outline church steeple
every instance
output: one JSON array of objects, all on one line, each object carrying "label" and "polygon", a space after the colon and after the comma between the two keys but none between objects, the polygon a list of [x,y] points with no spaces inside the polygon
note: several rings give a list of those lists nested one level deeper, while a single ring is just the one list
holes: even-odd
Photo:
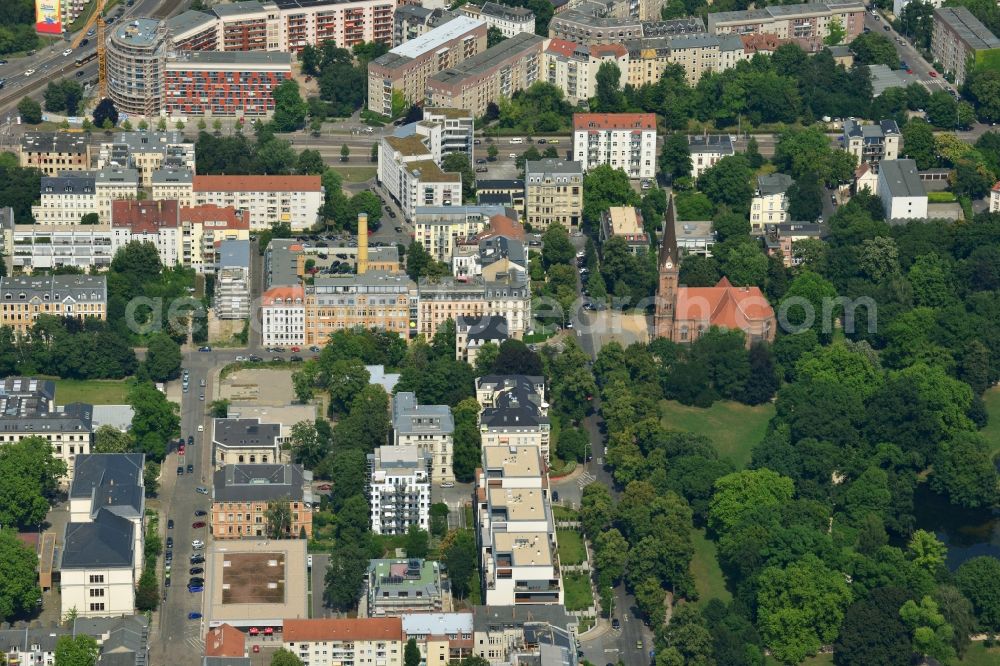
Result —
[{"label": "church steeple", "polygon": [[671,195],[666,213],[665,213],[661,244],[658,263],[659,273],[654,324],[654,336],[659,337],[673,338],[673,329],[679,277],[679,257],[677,245],[675,224],[676,216],[674,200]]}]

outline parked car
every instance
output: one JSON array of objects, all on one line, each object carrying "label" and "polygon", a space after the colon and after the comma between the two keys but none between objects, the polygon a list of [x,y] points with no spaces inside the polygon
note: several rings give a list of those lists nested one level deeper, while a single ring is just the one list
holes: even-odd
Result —
[{"label": "parked car", "polygon": [[211,352],[212,348],[211,347],[206,345],[206,346],[199,347],[198,351],[201,352]]},{"label": "parked car", "polygon": [[484,158],[478,158],[476,161],[477,164],[486,164],[487,162],[488,161]]},{"label": "parked car", "polygon": [[192,474],[194,473],[193,464],[188,464],[186,470],[188,474]]},{"label": "parked car", "polygon": [[203,510],[196,510],[193,514],[197,517],[207,516],[207,512]]},{"label": "parked car", "polygon": [[203,548],[205,544],[202,540],[194,539],[196,540],[192,540],[191,544],[192,548],[199,549]]},{"label": "parked car", "polygon": [[454,482],[446,481],[440,484],[441,489],[442,488],[451,488],[455,486]]},{"label": "parked car", "polygon": [[199,529],[204,528],[206,527],[206,523],[202,521],[197,521],[192,524],[192,528],[195,529]]},{"label": "parked car", "polygon": [[198,577],[194,577],[189,580],[189,586],[194,585],[203,585],[204,583],[204,578]]},{"label": "parked car", "polygon": [[193,575],[200,574],[204,572],[204,569],[201,567],[192,567],[189,571],[189,575]]},{"label": "parked car", "polygon": [[241,355],[237,355],[235,359],[238,362],[242,362],[247,360],[245,356]]},{"label": "parked car", "polygon": [[197,620],[202,618],[202,614],[197,612],[189,612],[187,616],[188,620]]},{"label": "parked car", "polygon": [[485,166],[478,166],[474,169],[476,173],[484,173],[488,172],[488,168]]},{"label": "parked car", "polygon": [[178,466],[177,469],[177,474],[178,476],[182,476],[184,474],[184,470],[183,466]]},{"label": "parked car", "polygon": [[200,554],[195,554],[190,557],[190,564],[201,564],[205,562],[204,556]]},{"label": "parked car", "polygon": [[189,445],[193,445],[194,443],[194,439],[192,435],[189,435],[187,439],[187,444]]},{"label": "parked car", "polygon": [[198,432],[204,432],[204,426],[203,424],[199,424],[198,429],[197,427]]},{"label": "parked car", "polygon": [[619,630],[621,626],[620,620],[617,618],[613,618],[612,621],[612,628],[615,630]]},{"label": "parked car", "polygon": [[196,488],[196,492],[200,494],[207,495],[208,495],[208,490],[205,486],[200,486]]},{"label": "parked car", "polygon": [[299,355],[293,355],[289,358],[290,362],[303,362],[303,357]]},{"label": "parked car", "polygon": [[173,546],[173,538],[169,536],[168,536],[166,540],[166,548],[170,550]]},{"label": "parked car", "polygon": [[928,72],[928,75],[933,78],[936,78],[937,76],[937,75],[936,71],[932,70]]},{"label": "parked car", "polygon": [[301,348],[297,346],[293,346],[289,349],[293,353],[297,353],[301,351]]},{"label": "parked car", "polygon": [[185,448],[184,444],[182,444],[178,447],[178,451],[179,455],[184,455],[185,453]]},{"label": "parked car", "polygon": [[314,345],[309,347],[309,351],[315,353],[321,352],[321,348],[317,346]]},{"label": "parked car", "polygon": [[188,586],[187,590],[191,593],[199,593],[204,591],[204,587],[202,586]]},{"label": "parked car", "polygon": [[173,529],[174,527],[174,521],[173,519],[169,519],[167,525],[167,529]]}]

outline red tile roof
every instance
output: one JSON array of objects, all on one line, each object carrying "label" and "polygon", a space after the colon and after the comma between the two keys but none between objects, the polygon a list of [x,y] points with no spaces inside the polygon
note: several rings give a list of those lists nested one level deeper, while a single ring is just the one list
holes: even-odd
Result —
[{"label": "red tile roof", "polygon": [[262,305],[272,305],[277,301],[287,301],[291,298],[293,305],[296,298],[304,303],[304,287],[300,285],[293,286],[280,286],[269,289],[262,295]]},{"label": "red tile roof", "polygon": [[317,175],[243,175],[237,176],[215,175],[195,175],[193,179],[193,191],[197,192],[216,191],[319,191],[321,187],[321,177]]},{"label": "red tile roof", "polygon": [[579,130],[631,129],[656,130],[656,115],[651,113],[579,113],[574,115],[574,129]]},{"label": "red tile roof", "polygon": [[402,620],[398,617],[389,617],[385,618],[339,619],[285,619],[281,636],[285,642],[340,641],[379,640],[384,641],[403,640]]},{"label": "red tile roof", "polygon": [[156,234],[162,227],[175,228],[179,226],[179,205],[177,200],[147,200],[141,201],[128,199],[112,201],[111,223],[113,227],[127,227],[134,233]]},{"label": "red tile roof", "polygon": [[246,652],[245,643],[245,635],[239,630],[226,623],[209,630],[206,635],[205,644],[205,656],[232,657],[244,657]]},{"label": "red tile roof", "polygon": [[590,46],[590,52],[592,56],[600,58],[609,56],[622,57],[626,56],[628,53],[627,49],[621,44],[607,44],[603,45],[594,45]]},{"label": "red tile roof", "polygon": [[250,223],[250,213],[246,210],[237,212],[232,206],[222,207],[212,204],[204,204],[191,207],[181,207],[180,212],[180,218],[182,222],[192,222],[216,228],[224,227],[228,229],[249,229]]},{"label": "red tile roof", "polygon": [[500,236],[522,241],[525,239],[525,231],[523,226],[515,220],[503,215],[498,214],[491,217],[487,228],[479,234],[479,240]]},{"label": "red tile roof", "polygon": [[547,52],[561,55],[567,57],[571,57],[577,47],[576,43],[570,41],[557,38],[552,38],[546,49]]},{"label": "red tile roof", "polygon": [[1000,181],[996,182],[991,189],[991,190],[995,192],[1000,192]]},{"label": "red tile roof", "polygon": [[717,326],[745,330],[750,322],[765,321],[774,317],[774,311],[766,298],[758,287],[734,287],[724,276],[715,287],[694,287],[680,288],[678,292],[675,319],[679,321],[694,321],[707,322],[707,326]]},{"label": "red tile roof", "polygon": [[749,53],[764,52],[772,52],[778,48],[782,42],[776,34],[772,33],[754,33],[739,36],[743,43],[745,52]]}]

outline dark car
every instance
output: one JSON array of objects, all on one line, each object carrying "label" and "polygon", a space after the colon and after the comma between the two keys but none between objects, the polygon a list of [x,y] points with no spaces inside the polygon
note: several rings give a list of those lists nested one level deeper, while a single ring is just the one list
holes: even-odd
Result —
[{"label": "dark car", "polygon": [[169,588],[171,585],[171,580],[169,577],[164,579],[164,586],[165,588]]},{"label": "dark car", "polygon": [[183,475],[184,471],[184,470],[183,466],[178,466],[177,471],[177,475],[179,476]]},{"label": "dark car", "polygon": [[394,226],[394,231],[397,233],[401,233],[403,230],[401,226],[396,226],[395,228]]},{"label": "dark car", "polygon": [[203,347],[199,347],[198,351],[201,352],[211,352],[212,350],[210,346],[201,346]]},{"label": "dark car", "polygon": [[289,358],[290,362],[301,362],[303,361],[303,357],[298,355],[293,355]]},{"label": "dark car", "polygon": [[559,495],[558,491],[553,490],[552,493],[552,501],[557,502],[559,502]]},{"label": "dark car", "polygon": [[201,564],[205,562],[204,556],[195,554],[190,557],[190,562],[193,566],[193,564]]},{"label": "dark car", "polygon": [[543,138],[539,138],[536,143],[542,145],[546,144],[547,142],[547,140]]},{"label": "dark car", "polygon": [[204,569],[201,567],[193,567],[189,569],[189,574],[192,575],[200,574],[204,572]]},{"label": "dark car", "polygon": [[171,564],[173,559],[173,551],[171,550],[167,550],[165,556],[165,561],[167,564]]},{"label": "dark car", "polygon": [[202,586],[204,583],[204,578],[194,577],[189,580],[189,586]]},{"label": "dark car", "polygon": [[616,630],[620,629],[621,626],[620,621],[618,618],[613,618],[612,623],[612,627],[615,631]]},{"label": "dark car", "polygon": [[173,546],[173,538],[169,536],[168,536],[166,540],[166,548],[170,550]]},{"label": "dark car", "polygon": [[203,528],[206,527],[206,523],[202,521],[199,521],[192,524],[192,528],[197,529]]},{"label": "dark car", "polygon": [[167,525],[167,529],[173,529],[174,527],[174,521],[173,519],[169,519]]},{"label": "dark car", "polygon": [[79,46],[86,46],[88,43],[89,45],[89,39],[86,39],[86,38],[81,41]]},{"label": "dark car", "polygon": [[194,443],[194,439],[193,435],[189,435],[187,439],[187,444],[189,445],[193,445]]},{"label": "dark car", "polygon": [[247,359],[251,362],[262,362],[263,358],[259,356],[255,355],[250,355]]},{"label": "dark car", "polygon": [[85,72],[81,70],[76,72],[76,76],[78,77],[82,77],[85,73]]},{"label": "dark car", "polygon": [[205,516],[208,514],[205,510],[195,510],[194,515],[198,517]]},{"label": "dark car", "polygon": [[486,164],[487,162],[487,160],[483,158],[480,158],[476,160],[476,164]]},{"label": "dark car", "polygon": [[395,217],[396,219],[396,214],[391,210],[389,210],[388,213],[389,217],[394,219]]},{"label": "dark car", "polygon": [[193,465],[194,464],[188,464],[186,468],[187,473],[191,474],[194,472]]}]

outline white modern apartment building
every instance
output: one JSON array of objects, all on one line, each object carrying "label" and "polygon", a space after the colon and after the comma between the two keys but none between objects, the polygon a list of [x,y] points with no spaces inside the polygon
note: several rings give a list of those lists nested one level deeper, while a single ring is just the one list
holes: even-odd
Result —
[{"label": "white modern apartment building", "polygon": [[878,193],[882,200],[886,219],[890,221],[897,220],[926,219],[928,215],[928,197],[919,176],[915,161],[911,159],[898,159],[896,160],[883,160],[880,164],[878,179]]},{"label": "white modern apartment building", "polygon": [[789,221],[787,190],[791,187],[793,180],[788,174],[774,173],[757,177],[757,188],[751,203],[750,220],[752,232],[762,233],[766,226],[772,224],[782,224]]},{"label": "white modern apartment building", "polygon": [[339,666],[346,664],[373,666],[404,666],[403,654],[406,641],[402,628],[402,620],[396,616],[387,618],[331,619],[285,619],[281,633],[282,647],[296,655],[307,666]]},{"label": "white modern apartment building", "polygon": [[374,533],[382,535],[405,535],[412,525],[427,531],[429,524],[430,492],[429,462],[427,454],[417,446],[382,446],[367,456],[370,473],[369,496],[371,511],[371,528]]},{"label": "white modern apartment building", "polygon": [[182,207],[191,207],[193,198],[193,184],[194,174],[192,170],[184,167],[164,168],[154,171],[151,175],[151,199],[173,199],[178,201]]},{"label": "white modern apartment building", "polygon": [[65,172],[58,176],[42,176],[40,184],[40,203],[32,206],[32,213],[36,224],[50,226],[72,226],[79,225],[84,214],[96,211],[95,176],[93,172],[83,171]]},{"label": "white modern apartment building", "polygon": [[70,520],[65,527],[60,561],[61,579],[61,616],[74,613],[79,617],[102,617],[135,614],[135,588],[143,567],[144,519],[143,454],[96,454],[78,456],[70,491]]},{"label": "white modern apartment building", "polygon": [[478,483],[480,487],[497,487],[505,489],[514,489],[518,488],[539,490],[548,486],[542,472],[542,459],[538,446],[528,445],[509,445],[507,446],[492,446],[483,448],[483,464],[479,471]]},{"label": "white modern apartment building", "polygon": [[432,107],[423,109],[423,120],[416,124],[416,132],[430,137],[432,153],[439,154],[434,160],[439,162],[447,155],[458,152],[467,154],[471,162],[473,156],[474,126],[474,117],[470,111],[451,108]]},{"label": "white modern apartment building", "polygon": [[482,20],[487,24],[488,28],[496,28],[506,38],[510,38],[522,32],[535,33],[535,17],[532,11],[526,8],[509,6],[493,2],[485,2],[481,7],[471,3],[462,6],[461,10],[465,15]]},{"label": "white modern apartment building", "polygon": [[288,223],[292,230],[304,230],[316,223],[324,200],[324,192],[319,175],[257,175],[241,176],[195,175],[193,182],[194,205],[212,204],[222,207],[231,207],[240,211],[248,211],[250,215],[250,226],[252,230],[266,230],[274,223]]},{"label": "white modern apartment building", "polygon": [[656,165],[656,114],[600,113],[574,114],[573,160],[581,163],[585,171],[604,164],[625,171],[631,179],[654,178]]},{"label": "white modern apartment building", "polygon": [[286,286],[275,286],[263,293],[261,300],[262,345],[266,347],[271,346],[282,346],[303,345],[305,341],[305,291],[303,285],[290,285]]},{"label": "white modern apartment building", "polygon": [[250,254],[252,249],[250,240],[225,240],[220,243],[219,252],[219,263],[216,275],[215,300],[214,304],[216,315],[220,319],[246,319],[250,316],[251,276]]},{"label": "white modern apartment building", "polygon": [[436,482],[453,481],[453,446],[454,422],[450,407],[446,405],[419,405],[413,392],[399,392],[393,398],[392,410],[393,436],[393,444],[398,447],[415,447],[425,454],[431,478]]},{"label": "white modern apartment building", "polygon": [[378,158],[378,180],[400,207],[406,220],[412,220],[417,206],[443,206],[460,205],[462,201],[461,173],[445,173],[437,163],[441,160],[439,147],[436,155],[432,148],[435,144],[430,137],[424,137],[414,132],[403,136],[396,135],[383,137],[379,145]]},{"label": "white modern apartment building", "polygon": [[22,273],[31,273],[36,270],[49,270],[65,266],[73,266],[87,271],[92,267],[102,270],[109,267],[114,254],[110,225],[78,225],[70,226],[42,224],[29,225],[16,225],[3,234],[0,250],[8,267]]}]

